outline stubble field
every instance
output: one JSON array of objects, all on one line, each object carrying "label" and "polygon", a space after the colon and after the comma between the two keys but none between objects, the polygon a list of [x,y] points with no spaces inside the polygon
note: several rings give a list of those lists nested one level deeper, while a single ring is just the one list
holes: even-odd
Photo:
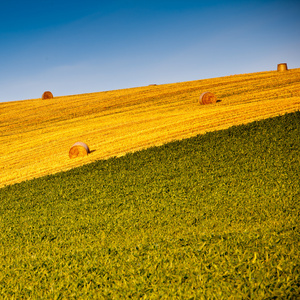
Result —
[{"label": "stubble field", "polygon": [[[161,145],[168,142],[194,136],[210,131],[218,130],[299,110],[300,104],[300,69],[293,69],[286,72],[273,71],[238,75],[203,80],[143,87],[95,93],[60,97],[45,100],[37,99],[0,103],[1,152],[0,161],[0,187],[42,176],[68,170],[101,159],[105,159],[112,156],[119,156],[151,146]],[[87,157],[70,160],[67,154],[71,146],[78,141],[86,142],[92,151]],[[214,92],[219,102],[209,105],[200,105],[198,101],[200,94],[206,91]]]}]

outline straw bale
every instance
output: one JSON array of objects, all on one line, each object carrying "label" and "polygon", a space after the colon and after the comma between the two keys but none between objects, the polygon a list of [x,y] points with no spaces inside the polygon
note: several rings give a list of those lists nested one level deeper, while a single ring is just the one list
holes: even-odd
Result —
[{"label": "straw bale", "polygon": [[288,70],[287,63],[281,63],[277,65],[277,71],[281,72],[286,71]]},{"label": "straw bale", "polygon": [[90,153],[90,149],[89,149],[88,145],[82,142],[77,142],[70,148],[69,153],[69,158],[83,157],[87,155]]},{"label": "straw bale", "polygon": [[53,98],[53,94],[49,91],[45,91],[42,96],[43,101],[45,99],[52,99]]},{"label": "straw bale", "polygon": [[204,105],[207,104],[215,103],[217,102],[217,98],[216,97],[213,93],[209,92],[204,92],[200,95],[199,99],[199,103]]}]

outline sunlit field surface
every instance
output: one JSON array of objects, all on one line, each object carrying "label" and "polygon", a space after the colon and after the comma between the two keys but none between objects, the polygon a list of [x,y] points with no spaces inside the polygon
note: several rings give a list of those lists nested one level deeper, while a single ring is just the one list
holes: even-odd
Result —
[{"label": "sunlit field surface", "polygon": [[[286,72],[274,71],[239,75],[195,81],[143,87],[87,94],[67,96],[44,100],[40,99],[0,103],[0,142],[1,146],[0,165],[0,187],[30,179],[66,170],[98,160],[116,156],[172,141],[190,137],[210,131],[225,129],[232,126],[267,118],[298,110],[300,106],[300,69],[293,69]],[[87,143],[91,150],[90,154],[83,158],[69,159],[68,153],[71,146],[78,141]],[[198,102],[200,94],[208,90],[217,96],[218,103],[201,106]]]}]

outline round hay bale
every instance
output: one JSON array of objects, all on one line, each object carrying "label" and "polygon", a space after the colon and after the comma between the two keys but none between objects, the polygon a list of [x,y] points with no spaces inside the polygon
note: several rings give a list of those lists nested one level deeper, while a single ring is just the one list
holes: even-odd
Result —
[{"label": "round hay bale", "polygon": [[90,150],[86,143],[81,142],[77,142],[70,148],[69,153],[69,158],[71,158],[82,157],[88,155],[89,152],[90,154]]},{"label": "round hay bale", "polygon": [[287,63],[281,63],[277,65],[277,71],[282,72],[283,71],[287,71],[288,70]]},{"label": "round hay bale", "polygon": [[53,98],[53,94],[49,91],[45,91],[42,96],[43,101],[45,99],[52,99]]},{"label": "round hay bale", "polygon": [[199,103],[203,105],[208,104],[215,103],[217,102],[217,98],[216,97],[213,93],[209,92],[204,92],[200,95],[199,102]]}]

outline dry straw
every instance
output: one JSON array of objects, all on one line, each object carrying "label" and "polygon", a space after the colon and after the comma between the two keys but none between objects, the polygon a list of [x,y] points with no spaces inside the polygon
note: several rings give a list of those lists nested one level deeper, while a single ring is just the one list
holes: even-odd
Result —
[{"label": "dry straw", "polygon": [[201,94],[199,99],[199,103],[204,105],[207,104],[215,103],[217,102],[217,98],[216,97],[213,93],[209,92],[205,92]]},{"label": "dry straw", "polygon": [[45,99],[52,99],[53,98],[53,94],[49,91],[45,91],[42,96],[43,101]]},{"label": "dry straw", "polygon": [[70,158],[83,157],[89,154],[87,153],[90,153],[90,150],[86,143],[81,142],[77,142],[70,148],[69,152],[69,156]]},{"label": "dry straw", "polygon": [[277,71],[282,72],[283,71],[287,71],[288,70],[287,63],[281,63],[277,65]]}]

